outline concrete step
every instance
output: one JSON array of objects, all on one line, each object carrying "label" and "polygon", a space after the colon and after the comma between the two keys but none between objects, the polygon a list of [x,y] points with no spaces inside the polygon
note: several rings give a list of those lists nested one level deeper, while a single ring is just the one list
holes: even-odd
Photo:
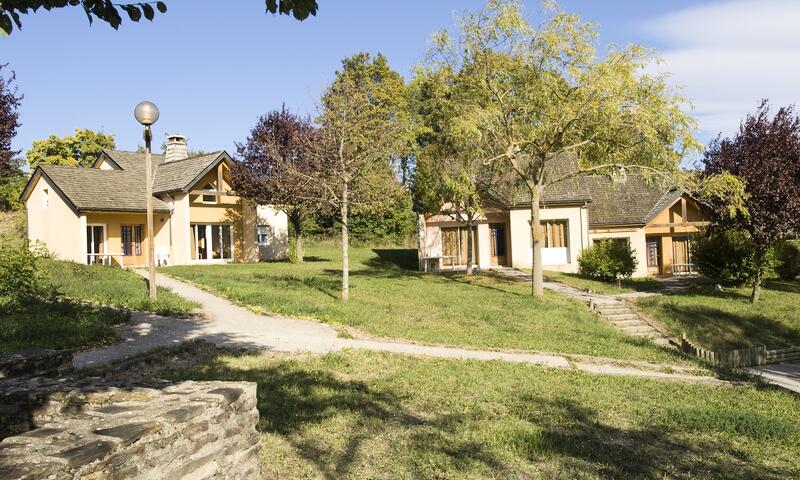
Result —
[{"label": "concrete step", "polygon": [[637,319],[631,319],[627,320],[612,320],[611,323],[617,327],[623,329],[621,328],[636,326],[646,325],[641,320]]},{"label": "concrete step", "polygon": [[615,305],[611,306],[597,306],[596,311],[604,315],[607,315],[619,313],[626,313],[631,311],[629,308],[623,305]]},{"label": "concrete step", "polygon": [[610,315],[604,315],[607,319],[613,322],[615,321],[630,320],[640,320],[639,316],[632,312],[627,313],[622,313]]},{"label": "concrete step", "polygon": [[651,333],[649,332],[659,333],[650,326],[645,324],[641,325],[621,328],[622,331],[628,334],[635,335],[640,334]]}]

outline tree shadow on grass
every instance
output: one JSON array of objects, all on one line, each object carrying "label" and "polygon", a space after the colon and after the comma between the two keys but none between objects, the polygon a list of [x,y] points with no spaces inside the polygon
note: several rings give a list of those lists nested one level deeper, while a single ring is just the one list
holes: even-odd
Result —
[{"label": "tree shadow on grass", "polygon": [[706,348],[721,348],[726,349],[745,348],[755,345],[764,345],[768,348],[777,348],[800,344],[800,331],[792,328],[783,323],[756,312],[751,313],[736,314],[716,308],[703,305],[684,305],[673,302],[659,304],[658,308],[662,310],[664,315],[678,320],[690,339],[697,341]]},{"label": "tree shadow on grass", "polygon": [[[574,478],[583,477],[660,479],[665,478],[788,478],[793,474],[784,467],[759,465],[745,448],[714,435],[718,428],[730,432],[730,421],[741,422],[740,412],[733,412],[716,422],[717,410],[696,412],[657,409],[652,418],[628,427],[609,424],[598,411],[563,393],[523,394],[507,398],[501,413],[478,408],[412,406],[425,404],[378,381],[374,383],[337,376],[333,368],[313,367],[289,361],[236,369],[217,361],[189,377],[195,380],[219,379],[258,382],[259,430],[280,437],[302,461],[311,466],[317,478],[373,477],[388,478],[401,473],[416,478],[490,477],[495,478]],[[777,435],[779,441],[787,445],[795,435],[792,424],[776,429],[768,425],[745,436]],[[672,416],[682,418],[685,424],[676,427]],[[495,434],[483,435],[491,423]],[[763,423],[772,419],[764,417],[750,420]]]},{"label": "tree shadow on grass", "polygon": [[767,290],[772,290],[790,293],[800,294],[800,282],[796,281],[785,281],[777,279],[772,279],[764,281],[764,288]]},{"label": "tree shadow on grass", "polygon": [[[219,379],[258,382],[259,430],[279,435],[290,444],[297,455],[314,466],[322,478],[337,479],[352,475],[362,467],[357,463],[366,461],[365,452],[375,448],[369,443],[385,433],[395,431],[408,431],[412,456],[406,452],[390,462],[408,461],[406,468],[413,470],[419,468],[412,452],[441,453],[454,464],[477,463],[499,474],[506,470],[505,464],[491,452],[479,443],[466,440],[458,441],[443,437],[443,433],[455,429],[461,419],[448,417],[424,418],[406,408],[402,397],[388,389],[375,388],[362,381],[341,379],[324,369],[299,370],[286,363],[274,364],[264,368],[241,370],[215,363],[198,377],[194,375],[192,379]],[[316,433],[313,428],[329,422],[344,430],[326,438],[324,432]]]},{"label": "tree shadow on grass", "polygon": [[307,276],[297,276],[288,274],[284,275],[264,275],[262,276],[256,275],[256,277],[260,277],[264,280],[275,284],[279,286],[300,287],[316,290],[330,297],[335,299],[339,298],[339,290],[341,286],[341,281],[330,276],[326,270],[323,275]]},{"label": "tree shadow on grass", "polygon": [[[713,425],[705,425],[701,419],[688,425],[689,430],[698,429],[698,436],[684,430],[679,435],[657,418],[638,428],[623,428],[603,423],[597,412],[571,399],[550,399],[529,397],[526,404],[536,406],[529,410],[537,413],[528,421],[543,424],[542,433],[528,453],[531,458],[544,454],[565,457],[564,463],[585,470],[587,465],[603,478],[639,478],[650,479],[675,478],[790,478],[793,473],[781,468],[755,464],[748,452],[735,445],[714,435]],[[546,420],[542,420],[541,411],[547,412]]]}]

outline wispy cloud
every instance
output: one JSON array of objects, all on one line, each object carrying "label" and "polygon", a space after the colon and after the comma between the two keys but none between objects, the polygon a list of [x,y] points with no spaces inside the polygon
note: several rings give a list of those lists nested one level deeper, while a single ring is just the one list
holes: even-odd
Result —
[{"label": "wispy cloud", "polygon": [[683,92],[695,102],[695,115],[699,118],[702,140],[707,140],[720,132],[726,135],[735,132],[742,117],[754,110],[762,98],[768,98],[773,105],[800,104],[800,0],[741,0],[700,6],[677,11],[645,22],[642,26],[643,33],[659,40],[664,47],[658,54],[665,62],[656,68],[672,73],[672,82],[683,86]]}]

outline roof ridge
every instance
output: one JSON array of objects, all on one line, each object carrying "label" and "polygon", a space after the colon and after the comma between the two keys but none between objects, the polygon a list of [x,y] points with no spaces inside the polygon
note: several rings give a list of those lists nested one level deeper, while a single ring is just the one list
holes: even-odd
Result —
[{"label": "roof ridge", "polygon": [[210,156],[218,156],[224,152],[224,150],[219,150],[217,151],[211,152],[193,156],[177,160],[173,160],[168,162],[164,162],[162,165],[168,164],[172,164],[189,160]]}]

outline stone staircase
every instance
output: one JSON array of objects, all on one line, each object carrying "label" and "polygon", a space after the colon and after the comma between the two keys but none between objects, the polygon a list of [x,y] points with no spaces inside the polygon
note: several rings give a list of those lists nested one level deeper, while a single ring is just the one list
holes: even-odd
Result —
[{"label": "stone staircase", "polygon": [[593,303],[589,305],[593,310],[606,319],[613,325],[623,332],[632,336],[648,338],[659,344],[668,344],[669,340],[658,330],[642,319],[638,313],[622,301],[618,301],[611,303]]}]

